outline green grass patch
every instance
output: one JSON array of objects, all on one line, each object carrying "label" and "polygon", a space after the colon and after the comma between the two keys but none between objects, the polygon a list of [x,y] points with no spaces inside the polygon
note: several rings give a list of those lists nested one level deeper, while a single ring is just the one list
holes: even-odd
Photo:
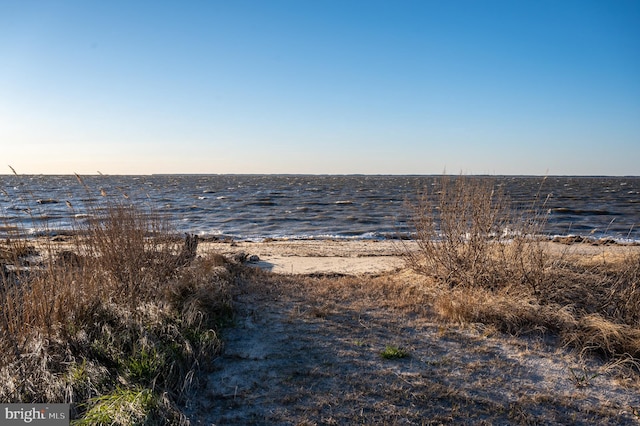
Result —
[{"label": "green grass patch", "polygon": [[158,398],[150,389],[140,388],[130,388],[118,387],[111,393],[90,399],[87,403],[90,407],[81,419],[72,422],[71,424],[75,426],[128,425],[135,425],[150,424],[151,420],[157,415],[158,405]]},{"label": "green grass patch", "polygon": [[380,353],[381,357],[388,360],[407,358],[410,355],[409,352],[397,346],[387,345],[384,350]]}]

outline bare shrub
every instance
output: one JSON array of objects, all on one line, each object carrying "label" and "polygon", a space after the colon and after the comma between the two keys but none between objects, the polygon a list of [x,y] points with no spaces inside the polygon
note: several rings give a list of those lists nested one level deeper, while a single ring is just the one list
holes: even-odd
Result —
[{"label": "bare shrub", "polygon": [[544,217],[535,209],[514,209],[506,194],[488,177],[443,176],[430,191],[427,187],[416,205],[411,206],[418,250],[406,253],[409,266],[418,272],[433,276],[453,286],[480,286],[488,288],[501,288],[524,284],[528,285],[534,292],[538,292],[543,282],[547,259],[536,237],[541,228]]}]

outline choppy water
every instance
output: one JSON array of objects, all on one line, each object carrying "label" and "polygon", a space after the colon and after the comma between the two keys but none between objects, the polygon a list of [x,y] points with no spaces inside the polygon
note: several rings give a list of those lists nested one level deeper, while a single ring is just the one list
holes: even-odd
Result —
[{"label": "choppy water", "polygon": [[[74,176],[26,176],[0,175],[0,236],[6,236],[16,226],[32,234],[50,233],[74,229],[106,199],[128,200],[159,213],[168,215],[179,231],[192,232],[205,236],[222,236],[240,239],[287,238],[392,238],[411,231],[408,221],[406,203],[415,199],[421,188],[432,186],[440,176],[365,176],[267,175],[165,175],[143,176],[88,176],[82,178],[82,183]],[[640,177],[527,177],[499,176],[493,178],[516,203],[530,203],[536,197],[542,200],[548,197],[545,207],[550,212],[545,233],[549,235],[573,234],[598,237],[608,236],[621,240],[640,240]]]}]

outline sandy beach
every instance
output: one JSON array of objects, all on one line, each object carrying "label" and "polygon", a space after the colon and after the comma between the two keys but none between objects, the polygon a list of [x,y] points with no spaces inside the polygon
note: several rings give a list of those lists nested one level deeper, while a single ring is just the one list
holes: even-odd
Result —
[{"label": "sandy beach", "polygon": [[[231,257],[239,253],[258,256],[259,260],[247,264],[280,274],[342,274],[349,275],[385,273],[406,267],[403,255],[408,251],[417,250],[417,242],[409,240],[331,240],[312,239],[308,240],[270,240],[263,242],[237,241],[204,241],[199,246],[200,253],[215,252]],[[613,257],[635,250],[640,250],[640,246],[616,245],[567,244],[547,242],[543,245],[553,256],[577,256],[589,259],[600,256]]]},{"label": "sandy beach", "polygon": [[403,266],[402,254],[406,248],[414,248],[416,243],[399,241],[355,240],[277,240],[262,242],[205,242],[200,245],[201,252],[213,251],[231,257],[239,253],[244,253],[248,256],[258,256],[259,260],[247,263],[278,274],[341,274],[354,275],[366,273],[380,273],[394,270]]}]

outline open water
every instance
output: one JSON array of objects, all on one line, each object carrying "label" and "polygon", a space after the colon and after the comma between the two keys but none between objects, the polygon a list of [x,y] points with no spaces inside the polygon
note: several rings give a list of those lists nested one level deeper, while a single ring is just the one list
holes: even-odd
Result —
[{"label": "open water", "polygon": [[[0,180],[0,237],[6,237],[18,231],[32,235],[55,234],[76,229],[108,200],[122,200],[169,217],[178,231],[225,238],[256,240],[267,238],[336,238],[375,239],[396,238],[412,233],[406,202],[412,203],[423,188],[434,188],[441,176],[313,175],[162,175],[140,176],[87,176],[79,179],[75,176],[23,175],[1,175]],[[535,202],[548,213],[545,235],[576,235],[613,238],[622,241],[640,241],[640,177],[545,177],[491,176],[496,184],[502,187],[516,205],[528,205]]]}]

